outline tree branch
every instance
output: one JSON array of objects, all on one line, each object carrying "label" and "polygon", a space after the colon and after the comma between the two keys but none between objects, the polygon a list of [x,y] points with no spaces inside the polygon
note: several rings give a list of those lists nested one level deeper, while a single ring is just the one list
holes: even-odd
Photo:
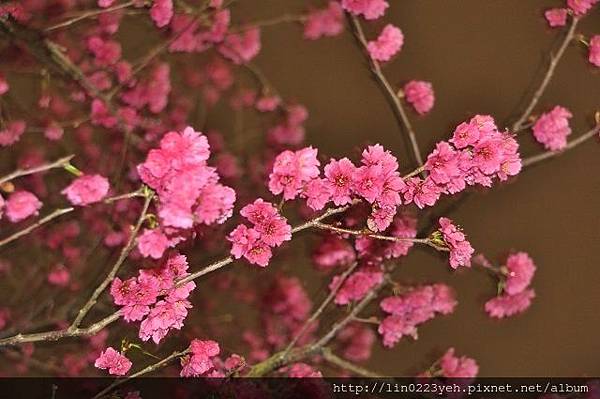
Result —
[{"label": "tree branch", "polygon": [[369,378],[381,378],[382,375],[364,368],[339,357],[332,352],[330,348],[326,347],[321,350],[321,353],[326,361],[345,370],[349,371],[356,375]]},{"label": "tree branch", "polygon": [[76,208],[70,207],[66,208],[57,209],[48,215],[42,218],[36,222],[29,226],[1,240],[0,241],[0,247],[10,243],[28,234],[34,230],[40,227],[65,214],[72,212]]},{"label": "tree branch", "polygon": [[394,89],[386,78],[381,69],[379,62],[371,58],[367,51],[367,40],[364,34],[361,24],[356,16],[347,13],[348,18],[353,28],[353,32],[355,37],[361,46],[370,65],[371,70],[377,81],[383,88],[392,106],[392,108],[397,119],[407,132],[415,159],[419,167],[423,167],[423,161],[417,141],[415,132],[404,108]]},{"label": "tree branch", "polygon": [[73,154],[60,158],[55,161],[34,167],[25,169],[18,169],[7,175],[0,178],[0,185],[19,177],[25,176],[57,168],[62,168],[69,163],[74,156]]},{"label": "tree branch", "polygon": [[529,103],[523,112],[517,120],[512,126],[511,130],[514,132],[520,131],[523,125],[530,116],[552,78],[555,70],[569,44],[574,37],[576,27],[579,21],[579,17],[573,16],[568,30],[555,56],[551,56],[548,68],[538,88],[534,93]]}]

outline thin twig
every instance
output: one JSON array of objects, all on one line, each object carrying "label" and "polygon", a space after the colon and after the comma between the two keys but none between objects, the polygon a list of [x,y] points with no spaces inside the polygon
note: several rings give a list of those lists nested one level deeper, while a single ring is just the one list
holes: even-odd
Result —
[{"label": "thin twig", "polygon": [[75,209],[72,207],[57,209],[48,215],[42,218],[36,222],[29,226],[1,240],[0,241],[0,247],[12,242],[28,234],[34,230],[65,214],[72,212]]},{"label": "thin twig", "polygon": [[570,140],[565,148],[559,151],[547,151],[540,154],[523,159],[522,164],[523,168],[533,165],[544,160],[564,154],[567,151],[574,148],[596,136],[600,133],[600,125],[598,125],[589,131],[573,140]]},{"label": "thin twig", "polygon": [[557,52],[554,56],[551,56],[547,71],[538,88],[534,93],[529,103],[521,115],[513,125],[511,130],[514,132],[519,131],[526,120],[530,117],[531,113],[543,94],[545,90],[552,78],[555,70],[565,51],[574,36],[576,27],[580,17],[573,16],[569,28]]},{"label": "thin twig", "polygon": [[55,161],[34,167],[25,169],[18,169],[7,175],[0,178],[0,185],[19,177],[25,176],[57,168],[62,168],[70,162],[74,155],[69,155],[59,159]]},{"label": "thin twig", "polygon": [[326,347],[321,350],[321,353],[324,359],[328,362],[343,369],[351,372],[359,376],[370,378],[380,378],[383,376],[381,374],[374,372],[343,359],[334,354],[331,349]]},{"label": "thin twig", "polygon": [[44,29],[44,32],[49,32],[66,27],[67,27],[85,19],[94,17],[98,15],[115,11],[125,8],[129,7],[135,3],[134,1],[129,1],[129,2],[111,7],[102,9],[91,10],[89,11],[83,12],[78,16],[49,27]]},{"label": "thin twig", "polygon": [[371,70],[377,80],[384,90],[391,103],[394,113],[399,122],[405,129],[409,137],[415,159],[419,167],[423,166],[423,161],[416,137],[415,132],[404,108],[396,93],[383,73],[379,62],[370,57],[367,51],[367,40],[361,25],[357,17],[351,14],[347,14],[353,28],[353,32],[355,37],[361,45],[371,67]]},{"label": "thin twig", "polygon": [[284,352],[284,356],[288,353],[303,336],[311,325],[312,325],[323,312],[328,305],[335,297],[337,293],[347,278],[354,270],[357,267],[358,263],[354,262],[340,277],[336,286],[331,290],[329,294],[319,307],[304,324],[299,332],[295,336],[285,349]]},{"label": "thin twig", "polygon": [[177,352],[174,352],[167,357],[157,362],[152,364],[137,372],[127,377],[115,380],[112,384],[95,395],[92,399],[98,399],[102,397],[113,390],[117,387],[125,383],[130,380],[155,371],[164,367],[174,360],[184,356],[189,353],[189,349]]},{"label": "thin twig", "polygon": [[144,221],[151,201],[154,195],[154,193],[148,190],[146,193],[143,207],[139,217],[130,235],[127,243],[123,248],[117,260],[106,277],[95,290],[83,307],[79,311],[77,316],[69,328],[70,330],[78,328],[84,318],[90,310],[96,303],[98,298],[113,280],[121,266],[124,262],[135,245],[137,235]]},{"label": "thin twig", "polygon": [[253,21],[243,25],[244,26],[235,26],[230,28],[228,32],[231,33],[243,32],[243,31],[257,27],[266,27],[276,25],[283,23],[292,23],[296,22],[301,23],[305,22],[307,20],[307,16],[303,14],[284,14],[269,19]]}]

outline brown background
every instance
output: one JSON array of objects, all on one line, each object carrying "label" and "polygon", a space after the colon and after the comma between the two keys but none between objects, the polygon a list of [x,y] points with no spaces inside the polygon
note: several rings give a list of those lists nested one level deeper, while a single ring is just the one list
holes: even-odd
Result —
[{"label": "brown background", "polygon": [[[394,375],[425,369],[446,347],[455,346],[458,352],[478,359],[482,374],[503,376],[600,375],[600,274],[598,256],[600,245],[600,216],[598,210],[600,195],[600,160],[598,142],[590,142],[563,156],[527,170],[512,183],[470,196],[451,217],[463,226],[476,250],[495,260],[510,249],[528,251],[539,267],[534,281],[537,297],[527,314],[502,321],[490,320],[483,311],[483,302],[495,292],[493,282],[482,272],[470,270],[451,274],[444,260],[425,250],[415,251],[402,266],[400,275],[410,281],[445,281],[456,289],[460,303],[454,315],[435,320],[419,328],[419,341],[405,339],[390,352],[378,345],[369,367]],[[383,70],[395,87],[412,78],[432,81],[436,94],[436,104],[431,114],[423,118],[410,114],[424,154],[439,140],[447,138],[457,124],[476,113],[492,114],[503,127],[515,113],[524,93],[538,83],[549,49],[556,44],[557,32],[548,28],[542,16],[543,9],[564,4],[560,1],[528,0],[421,0],[393,1],[383,20],[363,24],[371,38],[389,21],[399,26],[405,34],[405,45],[400,55]],[[263,29],[263,50],[256,62],[284,96],[295,98],[310,109],[307,142],[318,147],[321,152],[335,157],[353,153],[366,142],[378,142],[397,153],[406,170],[414,165],[384,94],[371,76],[364,59],[350,33],[310,43],[302,39],[298,26],[279,25]],[[589,66],[584,46],[574,43],[568,50],[536,112],[560,104],[573,111],[573,137],[589,129],[594,111],[600,109],[600,71]],[[233,12],[242,22],[302,11],[305,1],[240,1]],[[600,10],[596,9],[580,26],[579,31],[589,35],[600,31]],[[541,151],[526,132],[519,139],[525,156]]]}]

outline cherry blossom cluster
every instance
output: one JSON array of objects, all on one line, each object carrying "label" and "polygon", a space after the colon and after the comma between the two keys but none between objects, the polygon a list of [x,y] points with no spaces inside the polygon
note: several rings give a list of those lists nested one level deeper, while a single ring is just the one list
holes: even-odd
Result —
[{"label": "cherry blossom cluster", "polygon": [[351,323],[339,332],[336,339],[341,351],[342,356],[351,361],[358,362],[368,360],[371,356],[373,346],[376,340],[376,335],[373,330],[364,324],[356,322],[358,323]]},{"label": "cherry blossom cluster", "polygon": [[389,314],[379,325],[378,332],[382,335],[384,347],[392,347],[404,336],[410,336],[417,339],[417,326],[435,317],[436,314],[446,315],[452,313],[457,303],[451,288],[443,284],[435,284],[415,288],[403,295],[388,297],[382,300],[380,304],[382,310]]},{"label": "cherry blossom cluster", "polygon": [[572,117],[572,113],[566,108],[559,106],[555,106],[552,110],[541,115],[532,127],[533,134],[536,140],[540,143],[547,149],[553,151],[563,150],[567,144],[567,138],[571,133],[571,129],[569,125],[569,119]]},{"label": "cherry blossom cluster", "polygon": [[100,355],[96,360],[94,364],[96,368],[108,370],[109,374],[121,376],[126,374],[130,369],[132,365],[131,361],[121,353],[117,351],[111,347],[106,348],[106,350],[102,351]]},{"label": "cherry blossom cluster", "polygon": [[240,210],[240,214],[248,220],[254,226],[250,227],[244,224],[240,224],[229,234],[228,239],[232,244],[231,254],[237,259],[243,257],[249,262],[263,267],[267,266],[272,256],[272,248],[280,246],[283,242],[291,240],[291,227],[285,218],[280,215],[278,209],[270,203],[260,198],[253,203],[247,205]]},{"label": "cherry blossom cluster", "polygon": [[[479,366],[475,360],[466,356],[455,356],[455,348],[449,348],[439,360],[428,370],[421,375],[425,377],[432,377],[455,378],[467,379],[476,377],[479,371]],[[467,383],[467,381],[461,381],[461,383]],[[452,382],[456,382],[453,379]]]},{"label": "cherry blossom cluster", "polygon": [[222,223],[232,215],[233,207],[236,197],[234,190],[219,183],[219,176],[214,168],[206,165],[210,154],[207,138],[190,127],[180,132],[169,132],[161,139],[159,148],[150,150],[145,161],[136,168],[143,182],[156,191],[159,201],[157,208],[161,228],[153,230],[146,229],[139,238],[139,248],[142,255],[160,259],[166,249],[175,245],[183,239],[182,232],[198,224],[210,225]]},{"label": "cherry blossom cluster", "polygon": [[214,369],[214,364],[212,359],[219,355],[220,351],[219,343],[211,340],[204,341],[195,339],[190,344],[189,350],[191,354],[182,358],[181,363],[182,369],[180,375],[183,377],[198,377],[204,375],[208,372],[211,371],[210,377],[218,372]]},{"label": "cherry blossom cluster", "polygon": [[455,269],[460,266],[465,266],[469,267],[471,264],[471,258],[474,252],[474,250],[463,232],[458,227],[454,225],[450,219],[443,217],[439,219],[440,229],[438,230],[441,237],[439,238],[434,233],[434,242],[441,238],[441,240],[446,247],[450,250],[450,256],[449,258],[450,266]]},{"label": "cherry blossom cluster", "polygon": [[[492,317],[497,318],[509,317],[524,311],[531,305],[531,302],[535,296],[535,291],[530,286],[533,277],[535,273],[536,267],[530,256],[524,252],[519,252],[508,255],[505,266],[500,269],[502,277],[499,284],[502,294],[486,302],[485,307],[486,312]],[[484,260],[488,267],[491,267],[488,262]]]},{"label": "cherry blossom cluster", "polygon": [[139,337],[144,341],[151,339],[157,344],[164,338],[171,329],[181,329],[189,309],[192,305],[187,298],[196,286],[193,281],[178,285],[179,280],[189,275],[187,271],[188,265],[186,257],[182,255],[172,255],[160,268],[148,269],[141,269],[137,277],[133,277],[123,281],[118,277],[113,280],[110,288],[110,292],[116,305],[122,306],[120,312],[126,322],[140,321]]}]

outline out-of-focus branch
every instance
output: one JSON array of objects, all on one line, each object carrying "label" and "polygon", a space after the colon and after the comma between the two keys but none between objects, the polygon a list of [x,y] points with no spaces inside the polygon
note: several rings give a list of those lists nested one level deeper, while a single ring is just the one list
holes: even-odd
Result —
[{"label": "out-of-focus branch", "polygon": [[301,329],[287,346],[284,352],[286,355],[304,335],[308,329],[318,318],[329,304],[335,297],[337,293],[343,285],[348,276],[354,271],[358,264],[359,263],[355,262],[341,275],[337,285],[331,290],[329,294],[319,307],[304,324]]},{"label": "out-of-focus branch", "polygon": [[511,130],[514,132],[521,130],[524,124],[530,116],[552,78],[555,70],[569,44],[573,39],[575,34],[575,30],[580,18],[576,16],[573,16],[569,27],[564,38],[555,55],[551,56],[548,68],[540,84],[540,85],[534,93],[530,101],[522,113],[512,126]]},{"label": "out-of-focus branch", "polygon": [[0,185],[17,178],[20,177],[38,173],[49,170],[57,168],[62,168],[69,164],[70,160],[75,156],[72,154],[61,158],[55,161],[34,167],[25,169],[18,169],[7,175],[0,178]]},{"label": "out-of-focus branch", "polygon": [[0,247],[10,243],[30,233],[36,229],[42,226],[63,215],[74,211],[74,207],[72,207],[57,209],[48,215],[40,219],[31,225],[1,240],[0,241]]},{"label": "out-of-focus branch", "polygon": [[380,64],[369,55],[367,51],[367,40],[359,20],[355,15],[347,14],[355,36],[367,58],[371,68],[371,70],[377,81],[382,87],[387,95],[387,97],[391,104],[395,115],[397,119],[407,132],[415,159],[419,167],[423,167],[423,161],[420,150],[413,127],[403,106],[395,91],[383,73]]},{"label": "out-of-focus branch", "polygon": [[128,2],[110,7],[86,11],[72,18],[57,24],[44,29],[44,32],[50,32],[59,29],[63,28],[68,27],[78,22],[86,19],[95,17],[102,14],[112,12],[126,8],[134,5],[135,1],[128,1]]}]

